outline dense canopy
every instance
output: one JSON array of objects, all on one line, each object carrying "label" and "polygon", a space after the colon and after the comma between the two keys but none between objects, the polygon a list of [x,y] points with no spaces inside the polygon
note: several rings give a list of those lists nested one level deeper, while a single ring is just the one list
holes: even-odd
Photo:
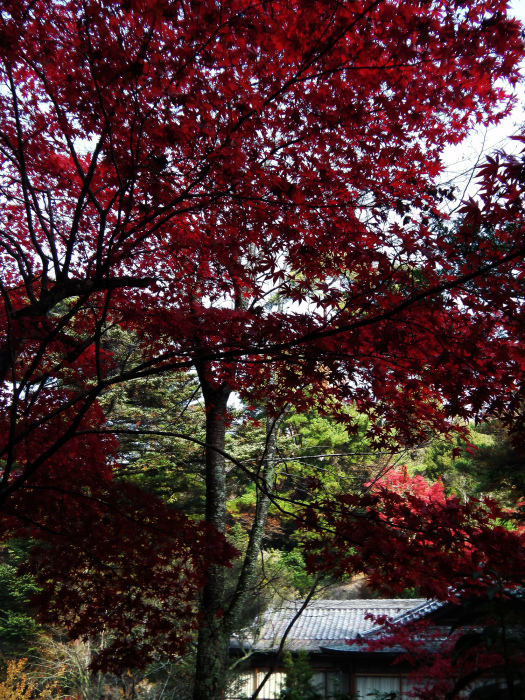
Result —
[{"label": "dense canopy", "polygon": [[[86,508],[86,498],[114,517],[128,517],[134,496],[111,486],[114,447],[96,401],[113,384],[168,371],[196,368],[207,408],[206,519],[218,531],[216,564],[225,564],[233,553],[225,543],[224,436],[228,398],[233,391],[278,417],[286,405],[331,413],[354,430],[349,404],[370,417],[367,437],[375,445],[414,444],[434,431],[458,429],[455,420],[499,415],[519,424],[523,390],[522,293],[524,239],[523,166],[520,157],[494,159],[484,167],[481,201],[466,204],[457,225],[440,215],[440,199],[453,194],[438,187],[443,147],[462,140],[474,123],[492,123],[511,108],[508,94],[524,51],[519,27],[501,0],[437,0],[373,1],[297,0],[289,2],[146,0],[5,0],[0,16],[0,289],[3,307],[0,316],[0,452],[2,475],[0,498],[9,532],[19,521],[69,540],[83,529],[57,528],[56,498],[66,497]],[[203,614],[212,628],[225,602],[211,573],[204,596]],[[199,526],[186,521],[166,534],[183,551],[188,537],[206,548]],[[216,685],[195,697],[216,697]],[[93,471],[83,457],[92,454]]]}]

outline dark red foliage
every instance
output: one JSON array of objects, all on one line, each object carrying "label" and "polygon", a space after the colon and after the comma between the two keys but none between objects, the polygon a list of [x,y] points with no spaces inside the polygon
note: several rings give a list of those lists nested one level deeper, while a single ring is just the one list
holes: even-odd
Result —
[{"label": "dark red foliage", "polygon": [[[521,161],[499,159],[483,169],[483,202],[467,204],[458,235],[438,223],[436,179],[444,145],[461,141],[474,121],[493,122],[510,108],[504,85],[515,83],[524,51],[518,23],[508,16],[503,0],[430,0],[382,1],[294,0],[290,2],[136,0],[5,0],[0,17],[0,222],[0,287],[3,309],[0,319],[0,457],[2,464],[0,503],[10,518],[34,519],[44,531],[59,527],[36,519],[40,507],[53,519],[55,498],[42,488],[51,478],[61,490],[60,508],[82,510],[56,535],[75,572],[68,595],[80,584],[81,534],[100,508],[88,496],[108,503],[99,525],[101,541],[117,527],[130,540],[133,518],[150,524],[136,540],[139,553],[163,510],[113,486],[106,476],[107,438],[89,441],[98,469],[82,459],[83,431],[97,424],[97,397],[112,384],[161,372],[197,367],[210,386],[223,385],[253,402],[264,400],[271,414],[290,401],[300,410],[314,406],[348,423],[348,402],[370,416],[369,438],[375,444],[416,442],[433,430],[450,430],[456,419],[501,414],[513,419],[521,412],[524,368],[521,282],[525,247]],[[195,536],[200,558],[209,552],[197,526],[174,514],[164,516],[171,534],[179,522],[172,575],[186,577],[178,562]],[[112,343],[111,328],[129,329],[143,357],[126,365]],[[117,549],[109,548],[106,562],[94,538],[91,565],[126,571]],[[161,581],[167,546],[160,542],[153,553]],[[94,630],[88,612],[74,630]],[[468,514],[456,507],[459,529]],[[398,507],[393,496],[385,499],[384,509]]]},{"label": "dark red foliage", "polygon": [[[467,698],[474,687],[489,686],[497,680],[496,688],[486,688],[483,698],[493,700],[503,696],[502,681],[505,676],[506,667],[523,667],[524,659],[523,650],[512,649],[512,655],[502,653],[501,644],[497,644],[495,639],[493,646],[481,644],[469,646],[472,635],[480,636],[484,642],[483,626],[473,626],[450,630],[450,626],[438,626],[428,619],[404,624],[396,624],[384,619],[376,621],[384,628],[366,643],[366,647],[371,651],[383,650],[387,648],[398,650],[399,654],[393,664],[403,663],[411,666],[408,676],[415,697],[423,697],[427,700],[450,700]],[[458,658],[455,652],[462,647],[465,651]],[[495,626],[493,621],[488,629],[494,630]]]},{"label": "dark red foliage", "polygon": [[403,470],[393,471],[369,486],[367,492],[328,499],[312,504],[304,513],[299,525],[310,534],[305,546],[308,568],[311,573],[328,571],[338,576],[364,572],[373,589],[389,594],[400,594],[410,587],[423,597],[453,603],[458,607],[454,627],[437,624],[430,619],[394,623],[385,617],[374,620],[384,628],[363,642],[372,651],[388,649],[397,653],[396,663],[409,662],[414,670],[408,675],[418,696],[438,700],[467,696],[457,693],[484,683],[487,687],[485,697],[493,699],[501,696],[501,684],[489,685],[505,678],[509,688],[521,676],[525,659],[523,639],[525,560],[525,530],[520,512],[507,510],[488,498],[463,500],[445,497],[442,482],[431,484],[420,476],[411,477]]},{"label": "dark red foliage", "polygon": [[39,473],[26,488],[17,491],[4,507],[3,535],[36,539],[23,571],[32,575],[42,591],[34,598],[42,621],[64,625],[72,638],[104,634],[107,643],[91,665],[93,669],[104,671],[146,666],[160,654],[181,655],[198,624],[198,595],[205,583],[211,565],[227,566],[238,553],[214,528],[204,522],[195,522],[183,514],[167,507],[156,497],[133,486],[114,479],[108,461],[112,441],[89,433],[71,440],[66,448],[55,454],[52,467]]},{"label": "dark red foliage", "polygon": [[457,601],[463,591],[485,591],[503,580],[509,589],[521,585],[525,577],[525,528],[516,526],[518,513],[508,511],[489,498],[462,500],[456,497],[445,497],[441,482],[430,484],[420,476],[410,477],[403,471],[394,471],[372,485],[365,493],[338,496],[313,503],[303,514],[300,527],[322,535],[305,545],[309,553],[307,562],[310,572],[328,570],[339,575],[366,572],[371,585],[378,590],[396,594],[407,588],[416,588],[423,597]]},{"label": "dark red foliage", "polygon": [[[509,270],[519,268],[523,247],[521,183],[512,184],[516,198],[511,227],[498,224],[490,237],[463,247],[418,215],[420,209],[435,213],[434,184],[443,145],[461,140],[473,120],[495,118],[506,107],[502,78],[514,82],[523,48],[517,23],[506,17],[503,2],[354,2],[230,3],[123,2],[5,2],[0,27],[2,153],[3,237],[0,250],[4,307],[0,372],[4,381],[6,479],[2,500],[22,482],[13,465],[30,475],[52,455],[41,451],[23,459],[18,447],[28,431],[44,431],[50,404],[56,412],[72,403],[81,414],[110,382],[207,361],[211,375],[255,399],[270,396],[274,408],[287,400],[304,409],[317,400],[331,409],[352,400],[373,417],[371,435],[379,444],[396,428],[398,440],[415,441],[429,429],[446,429],[452,419],[505,408],[519,380],[522,357],[518,338],[501,336],[515,290]],[[104,347],[104,334],[111,323],[123,324],[141,335],[146,362],[120,377]],[[506,207],[480,213],[484,221],[502,221]],[[476,241],[471,210],[462,229]],[[77,429],[74,419],[59,435],[67,442]]]}]

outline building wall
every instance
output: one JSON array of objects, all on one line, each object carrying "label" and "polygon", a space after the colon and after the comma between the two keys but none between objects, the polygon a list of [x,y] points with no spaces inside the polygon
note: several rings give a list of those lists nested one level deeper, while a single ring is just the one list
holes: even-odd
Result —
[{"label": "building wall", "polygon": [[[314,668],[313,684],[323,699],[329,700],[338,692],[354,692],[359,699],[370,700],[371,694],[375,691],[382,693],[396,693],[399,699],[409,699],[408,692],[412,689],[413,685],[404,674],[382,673],[378,672],[352,673],[350,669],[322,668]],[[240,673],[226,696],[226,700],[240,700],[244,698],[250,698],[264,677],[268,669],[263,666],[259,666]],[[283,668],[273,672],[259,695],[259,700],[277,700],[285,684],[286,675]]]}]

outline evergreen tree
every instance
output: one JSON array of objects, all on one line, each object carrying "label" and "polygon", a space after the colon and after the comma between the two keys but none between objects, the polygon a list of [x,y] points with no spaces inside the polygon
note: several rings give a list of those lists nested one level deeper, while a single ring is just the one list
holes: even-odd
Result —
[{"label": "evergreen tree", "polygon": [[321,700],[322,696],[316,689],[313,681],[314,673],[309,664],[307,651],[301,650],[294,659],[289,652],[284,655],[284,664],[286,671],[286,683],[280,695],[280,700]]}]

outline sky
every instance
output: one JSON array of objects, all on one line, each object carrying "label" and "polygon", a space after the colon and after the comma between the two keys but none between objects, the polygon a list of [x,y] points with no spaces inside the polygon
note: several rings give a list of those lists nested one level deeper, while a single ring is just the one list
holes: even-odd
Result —
[{"label": "sky", "polygon": [[[472,175],[472,168],[484,160],[485,156],[500,149],[512,152],[518,152],[522,146],[509,138],[525,124],[525,81],[516,87],[517,103],[512,113],[498,124],[487,128],[481,127],[473,131],[470,137],[460,145],[447,148],[442,158],[445,169],[442,182],[456,185],[461,200],[475,192],[475,179]],[[513,15],[525,25],[525,0],[514,0],[510,4]],[[521,72],[525,77],[525,64]]]}]

